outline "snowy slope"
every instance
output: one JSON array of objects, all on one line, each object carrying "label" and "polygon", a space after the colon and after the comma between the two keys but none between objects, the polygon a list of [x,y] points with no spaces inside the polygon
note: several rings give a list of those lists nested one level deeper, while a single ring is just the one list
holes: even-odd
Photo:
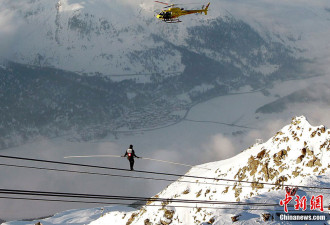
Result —
[{"label": "snowy slope", "polygon": [[[265,143],[255,145],[230,159],[195,166],[185,175],[224,179],[233,179],[241,181],[255,181],[289,185],[296,185],[320,187],[330,187],[330,130],[322,126],[311,126],[304,116],[293,118],[292,123],[284,127]],[[252,183],[207,180],[194,178],[181,178],[153,197],[176,199],[186,199],[242,202],[246,203],[253,202],[272,204],[276,204],[276,207],[266,207],[261,210],[240,210],[243,206],[237,206],[232,209],[217,209],[213,208],[233,208],[233,205],[192,204],[165,202],[150,202],[139,210],[128,209],[107,208],[105,215],[90,223],[91,225],[118,224],[207,224],[208,220],[215,224],[230,224],[232,216],[240,215],[238,224],[252,224],[263,222],[262,213],[269,213],[276,217],[274,209],[283,212],[283,208],[277,204],[284,198],[285,192],[280,186]],[[323,190],[300,188],[297,193],[310,199],[312,195],[324,194],[324,205],[329,204],[330,193]],[[55,222],[54,218],[40,221],[45,224],[70,224],[69,220],[59,220]],[[68,217],[72,216],[72,224],[80,224],[75,221],[82,217],[63,212]],[[11,222],[6,224],[32,224],[25,222]],[[184,183],[179,181],[191,181],[194,183]],[[272,225],[278,221],[270,221]],[[187,207],[176,207],[174,206],[189,206]],[[310,224],[319,224],[315,222]],[[162,204],[164,206],[156,206]]]},{"label": "snowy slope", "polygon": [[26,225],[31,224],[33,225],[40,221],[43,225],[59,224],[63,224],[80,225],[91,223],[90,222],[97,219],[101,217],[106,213],[110,211],[119,211],[123,212],[128,211],[128,213],[134,209],[127,207],[116,206],[114,207],[102,207],[87,209],[80,209],[70,210],[55,214],[55,215],[50,218],[36,220],[34,221],[15,221],[4,223],[2,224],[5,225],[18,225],[18,224],[22,225]]},{"label": "snowy slope", "polygon": [[[201,176],[229,179],[236,179],[246,181],[254,181],[274,183],[283,183],[289,185],[329,186],[330,146],[330,129],[326,130],[323,126],[314,127],[309,124],[305,118],[302,116],[293,119],[291,124],[286,126],[273,137],[263,144],[258,144],[229,159],[217,162],[209,163],[197,166],[190,170],[186,175]],[[280,186],[273,186],[249,184],[238,182],[226,182],[220,181],[216,182],[212,185],[208,184],[201,184],[204,182],[211,182],[199,179],[185,178],[181,178],[154,197],[176,199],[189,199],[227,201],[243,201],[277,203],[284,195],[284,190],[278,190]],[[180,205],[184,203],[164,203],[165,207],[151,207],[160,203],[154,202],[138,211],[131,218],[133,224],[144,224],[146,220],[156,224],[166,221],[162,224],[198,224],[209,221],[209,219],[214,218],[214,224],[225,224],[230,221],[231,214],[242,214],[248,224],[254,224],[256,217],[260,217],[261,212],[249,212],[250,215],[239,210],[219,210],[203,208],[203,205],[194,205],[193,208],[174,208],[175,204]],[[109,213],[109,214],[91,224],[91,225],[102,224],[108,224],[119,214]],[[190,184],[180,183],[180,181],[195,181],[197,184]],[[125,224],[129,220],[125,217],[119,224]],[[298,194],[305,193],[310,190],[302,189]],[[329,193],[323,195],[327,202],[329,198]],[[312,193],[308,192],[307,196],[311,197]],[[209,207],[214,207],[214,205],[205,205]],[[210,171],[201,168],[201,167],[209,169]]]},{"label": "snowy slope", "polygon": [[[72,71],[85,72],[101,72],[105,74],[114,74],[146,72],[149,66],[138,62],[131,62],[135,60],[130,58],[130,54],[134,54],[138,55],[142,50],[151,48],[156,50],[158,46],[150,36],[150,31],[146,28],[145,21],[141,27],[139,20],[143,19],[138,13],[142,10],[139,6],[140,2],[132,3],[120,1],[107,1],[103,0],[93,1],[71,1],[67,0],[51,1],[22,1],[18,2],[10,1],[5,1],[2,5],[2,16],[7,14],[12,16],[12,20],[16,20],[14,28],[18,30],[15,34],[15,43],[9,51],[6,57],[15,61],[34,65],[55,67]],[[170,57],[165,65],[162,59],[154,59],[151,63],[153,67],[159,65],[158,68],[151,68],[156,71],[166,70],[171,71],[170,65],[178,70],[182,70],[178,64],[180,60],[179,56],[176,52],[175,57]]]},{"label": "snowy slope", "polygon": [[[0,32],[3,39],[0,47],[2,51],[1,56],[17,62],[41,66],[51,66],[57,68],[84,73],[100,73],[108,75],[131,74],[141,74],[140,78],[145,81],[149,79],[142,74],[169,72],[183,72],[185,65],[182,52],[173,48],[172,44],[183,47],[221,62],[232,61],[238,67],[249,66],[253,72],[259,72],[268,75],[279,69],[280,65],[271,58],[269,51],[265,46],[256,47],[250,55],[262,54],[265,61],[249,63],[250,59],[233,49],[228,53],[224,47],[221,52],[213,46],[204,47],[210,42],[205,39],[197,40],[200,45],[193,45],[190,40],[193,34],[199,39],[200,28],[213,29],[219,19],[235,18],[243,21],[251,26],[261,34],[265,40],[276,43],[281,43],[290,48],[291,54],[310,58],[321,57],[328,52],[329,22],[329,2],[320,0],[311,2],[307,1],[303,4],[299,1],[277,1],[273,3],[265,0],[234,1],[211,1],[210,11],[207,16],[193,15],[182,18],[183,23],[177,24],[166,24],[159,21],[154,17],[154,10],[163,7],[150,0],[126,1],[113,1],[101,0],[91,1],[73,0],[44,1],[40,0],[28,1],[18,1],[4,0],[0,5],[0,17],[5,21],[0,24],[4,28]],[[229,31],[225,27],[219,27],[224,34]],[[197,4],[185,7],[202,7]],[[163,37],[167,42],[157,40]],[[213,36],[205,32],[204,36]],[[246,29],[238,25],[238,29]],[[311,50],[312,54],[306,50]]]}]

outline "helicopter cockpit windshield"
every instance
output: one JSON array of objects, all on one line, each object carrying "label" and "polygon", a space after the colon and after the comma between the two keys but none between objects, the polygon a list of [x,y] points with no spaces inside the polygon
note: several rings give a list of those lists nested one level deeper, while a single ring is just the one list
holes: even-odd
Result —
[{"label": "helicopter cockpit windshield", "polygon": [[164,19],[167,20],[165,19],[170,19],[171,17],[171,12],[165,12],[163,16]]}]

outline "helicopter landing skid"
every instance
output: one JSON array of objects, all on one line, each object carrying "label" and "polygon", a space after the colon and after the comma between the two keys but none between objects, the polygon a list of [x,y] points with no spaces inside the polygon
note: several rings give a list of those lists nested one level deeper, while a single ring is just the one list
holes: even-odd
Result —
[{"label": "helicopter landing skid", "polygon": [[164,20],[164,22],[169,23],[178,23],[183,22],[178,19],[170,19],[168,20]]}]

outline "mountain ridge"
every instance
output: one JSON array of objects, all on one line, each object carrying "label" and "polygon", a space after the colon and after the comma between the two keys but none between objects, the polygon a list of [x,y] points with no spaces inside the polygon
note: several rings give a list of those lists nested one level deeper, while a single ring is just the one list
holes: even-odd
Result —
[{"label": "mountain ridge", "polygon": [[[259,59],[253,65],[249,63],[251,68],[261,65],[272,65],[274,72],[279,65],[276,61],[272,62],[278,53],[269,47],[269,42],[274,42],[261,36],[244,22],[229,15],[218,16],[209,20],[196,21],[196,25],[181,25],[169,27],[165,24],[157,24],[154,17],[149,23],[144,17],[150,14],[143,10],[144,15],[139,14],[139,5],[136,5],[136,9],[116,3],[114,7],[102,0],[92,3],[86,3],[79,1],[71,4],[65,0],[60,0],[55,5],[37,0],[27,4],[16,4],[8,1],[9,8],[14,15],[23,19],[26,27],[22,27],[22,31],[28,29],[29,34],[24,41],[18,41],[12,49],[12,53],[9,59],[16,62],[41,66],[51,66],[62,69],[84,73],[101,73],[105,75],[114,74],[137,73],[161,73],[165,71],[174,72],[183,72],[185,65],[182,61],[182,53],[170,48],[165,42],[154,41],[153,35],[158,35],[166,38],[169,42],[210,56],[220,61],[233,60],[240,67],[245,67],[244,62],[249,60],[249,54],[254,54],[254,58]],[[115,17],[110,13],[105,13],[107,9],[112,13],[123,11],[124,17],[128,17],[133,24],[126,24],[125,19],[121,20],[120,17]],[[201,36],[209,38],[204,42],[209,46],[204,53],[198,40]],[[289,48],[293,51],[289,45],[283,47],[278,43],[277,49],[288,51],[284,48]],[[237,44],[231,44],[227,41],[231,40]],[[184,36],[178,36],[178,33],[184,33]],[[120,21],[121,27],[115,24]],[[135,41],[131,41],[130,37],[134,37]],[[215,44],[216,48],[208,48]],[[29,46],[24,45],[29,40]],[[152,29],[146,27],[152,25]],[[215,32],[219,29],[223,32]],[[20,33],[16,36],[24,35]],[[243,48],[245,53],[241,53]]]},{"label": "mountain ridge", "polygon": [[[329,173],[330,164],[329,160],[330,154],[330,130],[321,125],[314,127],[309,124],[305,117],[301,116],[293,119],[291,123],[283,128],[273,137],[263,144],[257,144],[230,159],[216,162],[199,165],[191,169],[186,175],[195,176],[205,176],[210,178],[214,177],[220,179],[225,178],[223,186],[202,184],[204,180],[200,179],[183,177],[170,185],[164,190],[155,196],[155,198],[182,199],[192,199],[220,201],[224,200],[237,202],[246,201],[252,197],[262,195],[266,193],[272,193],[278,199],[281,193],[286,193],[282,190],[283,186],[301,186],[308,185],[308,182],[316,183],[318,175],[322,177],[326,180],[326,174]],[[158,203],[149,202],[147,206],[131,214],[126,217],[117,212],[111,212],[107,215],[91,224],[106,224],[107,219],[119,221],[117,224],[147,224],[158,224],[200,224],[208,221],[213,218],[212,224],[222,224],[217,216],[216,210],[205,208],[201,205],[199,211],[196,205],[197,214],[194,209],[186,208],[174,208],[178,203],[169,201],[168,203],[163,202],[163,207],[150,207],[150,205],[157,205]],[[181,181],[192,181],[197,182],[194,184],[184,184],[179,182]],[[301,187],[298,193],[306,193],[308,189]],[[226,182],[226,179],[236,179],[236,182]],[[200,167],[211,169],[211,173],[200,168]],[[271,183],[274,185],[269,186],[265,183]],[[215,185],[218,183],[222,181],[214,181]],[[122,220],[119,219],[120,215],[124,217]],[[248,181],[253,183],[246,183],[243,181]],[[329,196],[325,194],[325,199]],[[236,216],[240,213],[236,211]],[[214,207],[211,203],[209,206]]]},{"label": "mountain ridge", "polygon": [[[324,125],[316,126],[311,126],[304,116],[293,117],[291,123],[283,127],[272,137],[264,143],[257,143],[233,157],[225,160],[207,163],[195,166],[186,173],[187,176],[181,177],[152,198],[168,199],[160,202],[151,200],[139,209],[128,207],[116,206],[79,210],[72,210],[56,214],[52,217],[38,221],[44,224],[71,224],[80,225],[88,223],[92,225],[117,224],[143,225],[162,224],[172,225],[179,224],[211,224],[215,225],[231,223],[234,217],[238,224],[249,224],[262,223],[277,224],[279,220],[278,213],[284,213],[284,208],[279,203],[285,196],[284,186],[298,187],[297,195],[310,199],[314,196],[322,194],[325,200],[330,198],[330,193],[322,191],[323,187],[330,188],[330,164],[329,160],[330,154],[330,129],[326,129]],[[188,203],[171,201],[171,199],[206,201],[215,201],[208,203],[197,203],[192,205]],[[308,208],[304,213],[316,213],[327,218],[326,212],[314,211]],[[5,225],[28,224],[21,221],[4,222]],[[290,212],[302,213],[302,212],[290,208]],[[328,202],[324,201],[325,209]],[[240,205],[233,205],[236,201]],[[266,209],[261,205],[267,205]],[[286,224],[292,224],[288,220]],[[316,221],[310,224],[318,224]],[[202,177],[208,178],[206,181]]]},{"label": "mountain ridge", "polygon": [[[147,9],[154,6],[155,2],[115,2],[111,3],[101,0],[93,2],[60,0],[55,2],[39,0],[16,2],[6,0],[0,7],[3,16],[5,11],[9,16],[8,23],[13,27],[11,33],[7,34],[10,41],[7,46],[10,50],[10,54],[0,55],[12,63],[6,67],[0,68],[0,78],[13,92],[6,92],[0,96],[3,101],[3,110],[1,148],[16,146],[41,136],[50,137],[68,134],[72,140],[91,140],[100,138],[126,128],[130,130],[155,128],[175,123],[182,118],[182,113],[196,103],[229,93],[244,86],[249,86],[254,90],[270,85],[275,81],[295,78],[301,76],[301,68],[307,62],[305,58],[294,56],[298,49],[290,43],[281,42],[271,36],[263,35],[246,21],[228,13],[220,14],[214,10],[206,17],[190,16],[191,20],[171,26],[156,20]],[[25,115],[25,121],[16,113],[6,99],[14,99],[22,112],[34,112],[43,119],[42,111],[49,112],[50,116],[41,124],[30,115]],[[97,106],[90,96],[83,101],[78,89],[86,96],[88,89],[101,97]],[[33,77],[27,75],[23,79],[23,74],[37,73],[42,77],[37,85],[30,85],[36,82]],[[59,89],[68,94],[69,98],[59,97]],[[75,77],[73,81],[63,82],[64,76]],[[44,100],[34,97],[46,93],[48,98]],[[15,121],[15,126],[7,128],[10,121]],[[68,89],[68,84],[73,85],[76,89]],[[12,80],[20,81],[18,86]],[[28,84],[30,89],[28,94],[26,90]],[[26,105],[22,99],[31,103]],[[10,20],[16,21],[11,25]],[[56,75],[60,81],[56,82]]]},{"label": "mountain ridge", "polygon": [[[20,25],[10,43],[10,54],[4,56],[10,63],[0,68],[0,79],[7,84],[7,91],[0,95],[3,111],[0,127],[1,135],[0,148],[10,148],[42,136],[50,138],[67,134],[71,140],[96,140],[112,134],[119,130],[129,130],[150,129],[166,126],[180,121],[183,117],[183,113],[193,105],[211,98],[227,94],[244,86],[250,86],[253,91],[266,86],[277,80],[292,79],[301,75],[300,67],[305,63],[305,59],[295,57],[291,46],[264,37],[246,22],[229,15],[214,15],[209,19],[192,19],[195,23],[187,22],[169,27],[169,24],[157,23],[154,18],[147,19],[150,14],[143,10],[138,12],[140,5],[128,5],[116,2],[116,7],[101,0],[93,2],[59,0],[55,5],[52,1],[33,1],[16,3],[8,0],[0,6],[20,21]],[[124,15],[125,21],[105,11],[109,8],[109,12],[132,12]],[[25,115],[23,120],[21,114],[14,110],[18,107]],[[39,80],[34,79],[31,73],[39,74]],[[91,96],[100,96],[96,104]],[[14,108],[8,99],[17,102]],[[47,100],[36,96],[46,94]],[[32,116],[27,112],[33,112],[38,116]],[[43,121],[36,121],[35,117],[40,117]],[[129,21],[137,20],[131,24],[125,23]],[[65,84],[66,75],[70,78]],[[67,96],[60,93],[61,89]],[[45,112],[50,113],[45,118]]]}]

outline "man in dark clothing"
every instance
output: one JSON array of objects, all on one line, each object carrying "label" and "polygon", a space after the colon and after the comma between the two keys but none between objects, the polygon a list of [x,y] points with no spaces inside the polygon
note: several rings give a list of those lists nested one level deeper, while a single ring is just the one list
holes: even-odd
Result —
[{"label": "man in dark clothing", "polygon": [[133,145],[130,145],[128,149],[126,151],[124,157],[127,157],[128,161],[129,159],[130,165],[130,170],[135,170],[133,169],[134,163],[134,157],[139,158],[141,158],[135,155],[135,151],[133,149]]}]

